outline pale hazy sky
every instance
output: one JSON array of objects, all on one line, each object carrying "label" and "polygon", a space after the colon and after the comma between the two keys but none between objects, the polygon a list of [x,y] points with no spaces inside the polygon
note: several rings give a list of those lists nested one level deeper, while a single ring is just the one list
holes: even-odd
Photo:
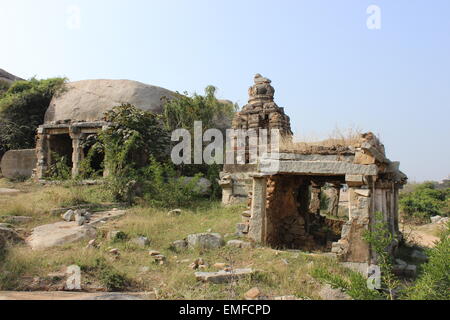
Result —
[{"label": "pale hazy sky", "polygon": [[[255,0],[162,0],[158,1],[120,0],[0,0],[0,67],[23,78],[65,76],[72,80],[107,78],[136,80],[174,90],[200,93],[211,83],[219,88],[218,96],[238,102],[242,106],[247,101],[247,91],[256,72],[271,78],[276,91],[276,101],[291,117],[294,131],[298,136],[323,138],[337,126],[341,128],[357,127],[380,135],[390,159],[401,161],[401,169],[413,180],[444,179],[450,172],[450,0],[279,0],[275,1]],[[381,29],[370,30],[367,26],[367,7],[377,5],[381,11]]]}]

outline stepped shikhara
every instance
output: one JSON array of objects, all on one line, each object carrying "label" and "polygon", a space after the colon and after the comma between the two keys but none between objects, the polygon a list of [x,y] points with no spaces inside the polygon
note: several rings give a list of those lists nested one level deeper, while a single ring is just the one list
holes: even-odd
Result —
[{"label": "stepped shikhara", "polygon": [[274,101],[275,90],[272,86],[270,80],[258,74],[254,77],[254,85],[249,88],[249,99],[248,104],[243,107],[242,111],[237,113],[232,124],[233,129],[256,130],[257,132],[261,129],[268,129],[266,130],[276,129],[280,130],[281,135],[285,136],[292,135],[290,123],[290,118],[285,114],[284,109],[279,107]]}]

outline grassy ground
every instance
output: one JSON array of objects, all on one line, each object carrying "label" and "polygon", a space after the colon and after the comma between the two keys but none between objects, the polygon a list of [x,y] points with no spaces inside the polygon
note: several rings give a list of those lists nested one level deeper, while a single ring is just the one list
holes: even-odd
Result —
[{"label": "grassy ground", "polygon": [[[326,269],[343,276],[347,271],[330,258],[293,251],[277,251],[269,248],[239,249],[226,247],[216,250],[207,251],[189,250],[178,254],[171,250],[170,245],[173,241],[183,239],[189,234],[211,231],[226,235],[226,240],[237,239],[234,235],[236,223],[241,221],[240,213],[244,210],[243,206],[224,207],[218,202],[202,201],[188,209],[184,209],[180,217],[169,217],[166,210],[141,205],[130,209],[124,218],[108,223],[100,228],[97,237],[98,248],[86,248],[87,242],[78,243],[37,252],[33,251],[23,244],[9,249],[0,259],[0,290],[61,290],[64,283],[64,271],[67,266],[75,264],[82,268],[83,287],[90,291],[101,290],[154,291],[159,299],[240,299],[246,291],[256,286],[267,296],[294,295],[301,298],[318,299],[318,291],[322,285],[309,275],[316,269]],[[30,232],[34,226],[61,220],[49,214],[50,209],[84,203],[101,203],[109,200],[107,194],[102,191],[101,186],[79,187],[73,185],[44,187],[28,183],[13,184],[4,180],[0,180],[0,187],[13,187],[24,192],[14,196],[0,196],[0,216],[11,215],[33,216],[32,222],[17,227],[23,228],[22,232]],[[210,265],[205,271],[219,271],[212,266],[216,263],[226,263],[235,268],[250,267],[259,271],[256,275],[232,284],[216,285],[197,282],[194,276],[194,270],[188,267],[194,260],[201,257]],[[139,236],[147,236],[151,243],[147,248],[141,248],[127,240],[112,243],[107,237],[107,233],[112,230],[120,230],[127,234],[129,239]],[[159,251],[168,258],[164,265],[156,264],[147,252],[151,249]],[[119,248],[120,256],[116,257],[108,253],[111,248]]]}]

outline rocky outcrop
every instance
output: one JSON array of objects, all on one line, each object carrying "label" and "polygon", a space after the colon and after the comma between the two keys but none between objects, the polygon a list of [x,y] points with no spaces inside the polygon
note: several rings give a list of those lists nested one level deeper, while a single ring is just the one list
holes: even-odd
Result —
[{"label": "rocky outcrop", "polygon": [[4,81],[10,83],[21,80],[24,80],[16,76],[11,74],[4,70],[0,68],[0,81]]},{"label": "rocky outcrop", "polygon": [[48,124],[53,122],[69,120],[74,121],[78,121],[93,122],[102,120],[104,113],[116,106],[126,103],[131,104],[142,110],[161,113],[163,104],[162,99],[176,97],[175,93],[163,88],[129,80],[85,80],[66,84],[64,92],[54,97],[51,102],[45,116],[45,123]]}]

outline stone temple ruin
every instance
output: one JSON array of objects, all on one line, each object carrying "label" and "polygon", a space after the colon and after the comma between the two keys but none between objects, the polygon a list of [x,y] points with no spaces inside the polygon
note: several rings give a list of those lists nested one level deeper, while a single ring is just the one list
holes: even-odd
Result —
[{"label": "stone temple ruin", "polygon": [[[407,178],[399,169],[399,162],[392,162],[386,158],[384,147],[372,133],[363,135],[350,145],[312,145],[302,148],[281,148],[279,153],[260,155],[256,163],[225,165],[221,178],[224,204],[248,200],[248,210],[243,213],[243,222],[237,226],[238,232],[260,243],[276,248],[284,248],[335,253],[340,261],[369,264],[375,262],[375,258],[369,246],[362,238],[365,231],[370,229],[374,222],[376,212],[382,212],[384,220],[389,226],[389,231],[397,240],[400,235],[398,224],[398,192],[406,182]],[[266,129],[277,128],[287,138],[292,135],[289,117],[274,102],[274,90],[269,80],[257,75],[254,84],[249,91],[250,97],[249,102],[240,113],[236,114],[233,124],[233,129]],[[348,197],[348,211],[343,215],[339,213],[339,200],[341,192]],[[322,193],[329,197],[327,215],[321,212]],[[390,249],[394,250],[398,244],[394,240]],[[275,172],[266,169],[277,168]]]}]

